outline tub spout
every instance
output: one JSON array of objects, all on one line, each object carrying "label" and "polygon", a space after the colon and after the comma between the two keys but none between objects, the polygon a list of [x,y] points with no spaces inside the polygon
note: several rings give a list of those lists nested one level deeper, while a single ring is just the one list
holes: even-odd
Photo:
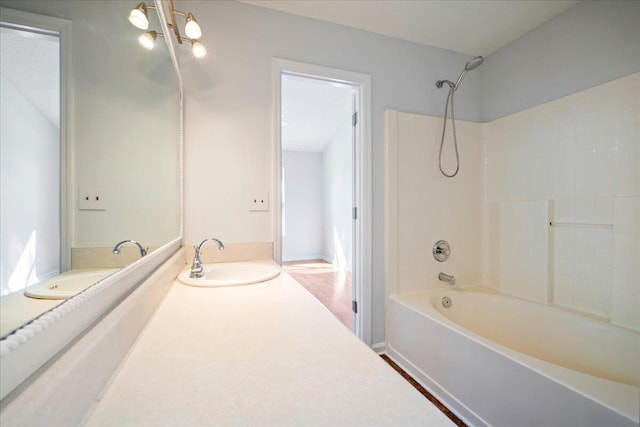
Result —
[{"label": "tub spout", "polygon": [[455,285],[456,281],[455,277],[453,275],[449,275],[445,273],[441,272],[440,274],[439,272],[438,278],[440,281],[444,281],[450,284],[451,286]]}]

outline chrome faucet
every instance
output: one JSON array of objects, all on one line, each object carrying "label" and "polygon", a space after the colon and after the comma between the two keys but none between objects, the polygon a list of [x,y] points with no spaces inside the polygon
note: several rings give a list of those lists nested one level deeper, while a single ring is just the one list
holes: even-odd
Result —
[{"label": "chrome faucet", "polygon": [[452,286],[455,285],[456,281],[455,277],[453,275],[449,275],[445,273],[441,272],[440,272],[438,276],[438,278],[440,281],[444,281],[448,283]]},{"label": "chrome faucet", "polygon": [[190,278],[202,278],[204,275],[204,269],[202,265],[201,255],[201,251],[204,244],[210,241],[215,242],[218,246],[218,250],[224,250],[224,244],[219,240],[215,238],[204,239],[199,245],[194,245],[195,252],[193,262],[191,267]]},{"label": "chrome faucet", "polygon": [[141,256],[142,257],[143,257],[148,254],[147,253],[148,248],[143,247],[141,244],[133,240],[125,240],[116,244],[112,251],[113,254],[119,254],[120,252],[121,247],[125,245],[126,244],[130,244],[135,245],[139,248]]}]

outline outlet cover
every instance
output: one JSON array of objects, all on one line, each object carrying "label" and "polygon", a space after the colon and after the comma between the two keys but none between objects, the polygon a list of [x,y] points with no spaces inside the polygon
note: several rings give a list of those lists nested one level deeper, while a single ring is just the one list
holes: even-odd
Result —
[{"label": "outlet cover", "polygon": [[269,211],[269,204],[268,193],[255,193],[249,196],[249,211]]},{"label": "outlet cover", "polygon": [[81,210],[107,210],[107,203],[104,188],[99,186],[83,186],[79,188],[78,209]]}]

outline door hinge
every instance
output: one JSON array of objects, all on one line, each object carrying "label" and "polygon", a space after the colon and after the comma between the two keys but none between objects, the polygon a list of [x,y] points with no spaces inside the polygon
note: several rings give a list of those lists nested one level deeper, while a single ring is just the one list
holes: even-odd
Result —
[{"label": "door hinge", "polygon": [[352,216],[354,220],[357,220],[358,218],[358,209],[357,207],[353,207],[352,210]]},{"label": "door hinge", "polygon": [[352,126],[356,126],[358,122],[358,113],[356,112],[354,112],[352,116]]},{"label": "door hinge", "polygon": [[352,309],[353,313],[358,313],[358,305],[357,301],[353,300],[352,303]]}]

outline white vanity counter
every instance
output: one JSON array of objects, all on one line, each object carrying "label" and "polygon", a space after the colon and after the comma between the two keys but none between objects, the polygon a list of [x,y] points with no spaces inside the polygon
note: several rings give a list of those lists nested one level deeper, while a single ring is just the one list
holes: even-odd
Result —
[{"label": "white vanity counter", "polygon": [[86,421],[89,426],[161,425],[172,426],[232,425],[263,426],[366,426],[378,425],[401,426],[452,426],[452,422],[337,320],[328,310],[285,272],[278,277],[263,283],[239,287],[205,288],[186,286],[176,282],[158,308],[115,375],[104,395]]}]

